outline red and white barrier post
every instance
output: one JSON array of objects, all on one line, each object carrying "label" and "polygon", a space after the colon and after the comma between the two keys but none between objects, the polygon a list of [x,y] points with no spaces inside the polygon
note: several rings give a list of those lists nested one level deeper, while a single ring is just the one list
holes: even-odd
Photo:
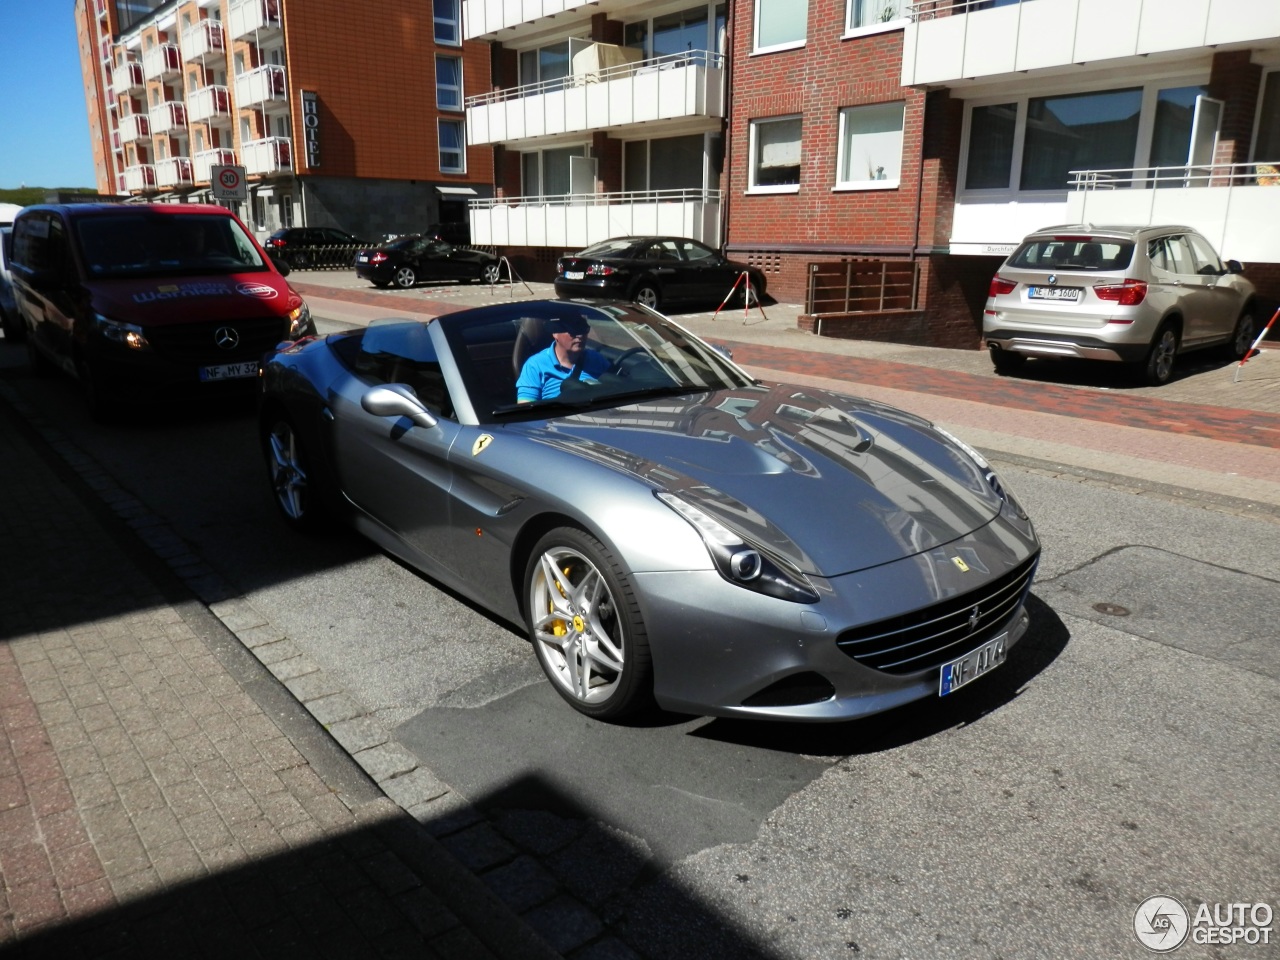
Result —
[{"label": "red and white barrier post", "polygon": [[1233,382],[1237,382],[1241,369],[1250,358],[1259,352],[1259,346],[1278,317],[1280,317],[1280,308],[1276,312],[1272,317],[1255,340],[1251,346],[1240,360],[1233,377]]}]

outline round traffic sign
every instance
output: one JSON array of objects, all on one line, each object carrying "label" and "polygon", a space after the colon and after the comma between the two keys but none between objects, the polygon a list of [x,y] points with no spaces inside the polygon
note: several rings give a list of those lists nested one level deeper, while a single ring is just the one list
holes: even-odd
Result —
[{"label": "round traffic sign", "polygon": [[221,186],[227,189],[234,189],[238,187],[240,182],[240,177],[238,171],[228,166],[219,172],[218,179]]}]

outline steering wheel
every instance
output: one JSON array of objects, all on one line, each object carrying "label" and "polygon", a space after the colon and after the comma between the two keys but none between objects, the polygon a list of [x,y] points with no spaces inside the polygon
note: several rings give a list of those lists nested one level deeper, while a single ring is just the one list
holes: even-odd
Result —
[{"label": "steering wheel", "polygon": [[647,350],[642,347],[634,347],[626,350],[617,357],[610,366],[608,372],[615,373],[619,373],[625,362],[634,355],[641,354],[648,356]]}]

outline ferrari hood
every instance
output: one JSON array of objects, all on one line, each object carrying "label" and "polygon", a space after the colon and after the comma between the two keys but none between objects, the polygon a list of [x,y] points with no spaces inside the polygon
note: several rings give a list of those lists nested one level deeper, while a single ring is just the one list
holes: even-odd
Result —
[{"label": "ferrari hood", "polygon": [[1000,511],[1001,501],[972,459],[923,420],[882,404],[792,385],[766,385],[597,411],[538,424],[539,438],[575,455],[610,465],[681,496],[805,572],[830,577],[872,567],[926,551],[966,535],[990,522]]},{"label": "ferrari hood", "polygon": [[204,321],[231,321],[269,316],[283,316],[301,303],[301,298],[279,274],[267,271],[242,274],[184,275],[100,281],[89,284],[94,309],[105,316],[143,326],[197,323]]}]

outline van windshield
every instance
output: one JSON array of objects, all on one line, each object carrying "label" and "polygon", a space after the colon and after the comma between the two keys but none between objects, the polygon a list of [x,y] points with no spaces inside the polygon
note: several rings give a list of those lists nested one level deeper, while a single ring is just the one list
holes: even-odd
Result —
[{"label": "van windshield", "polygon": [[116,214],[80,219],[76,225],[80,248],[88,274],[100,278],[163,274],[228,274],[265,269],[264,260],[251,240],[235,220],[225,216],[168,214],[161,215],[123,210]]}]

